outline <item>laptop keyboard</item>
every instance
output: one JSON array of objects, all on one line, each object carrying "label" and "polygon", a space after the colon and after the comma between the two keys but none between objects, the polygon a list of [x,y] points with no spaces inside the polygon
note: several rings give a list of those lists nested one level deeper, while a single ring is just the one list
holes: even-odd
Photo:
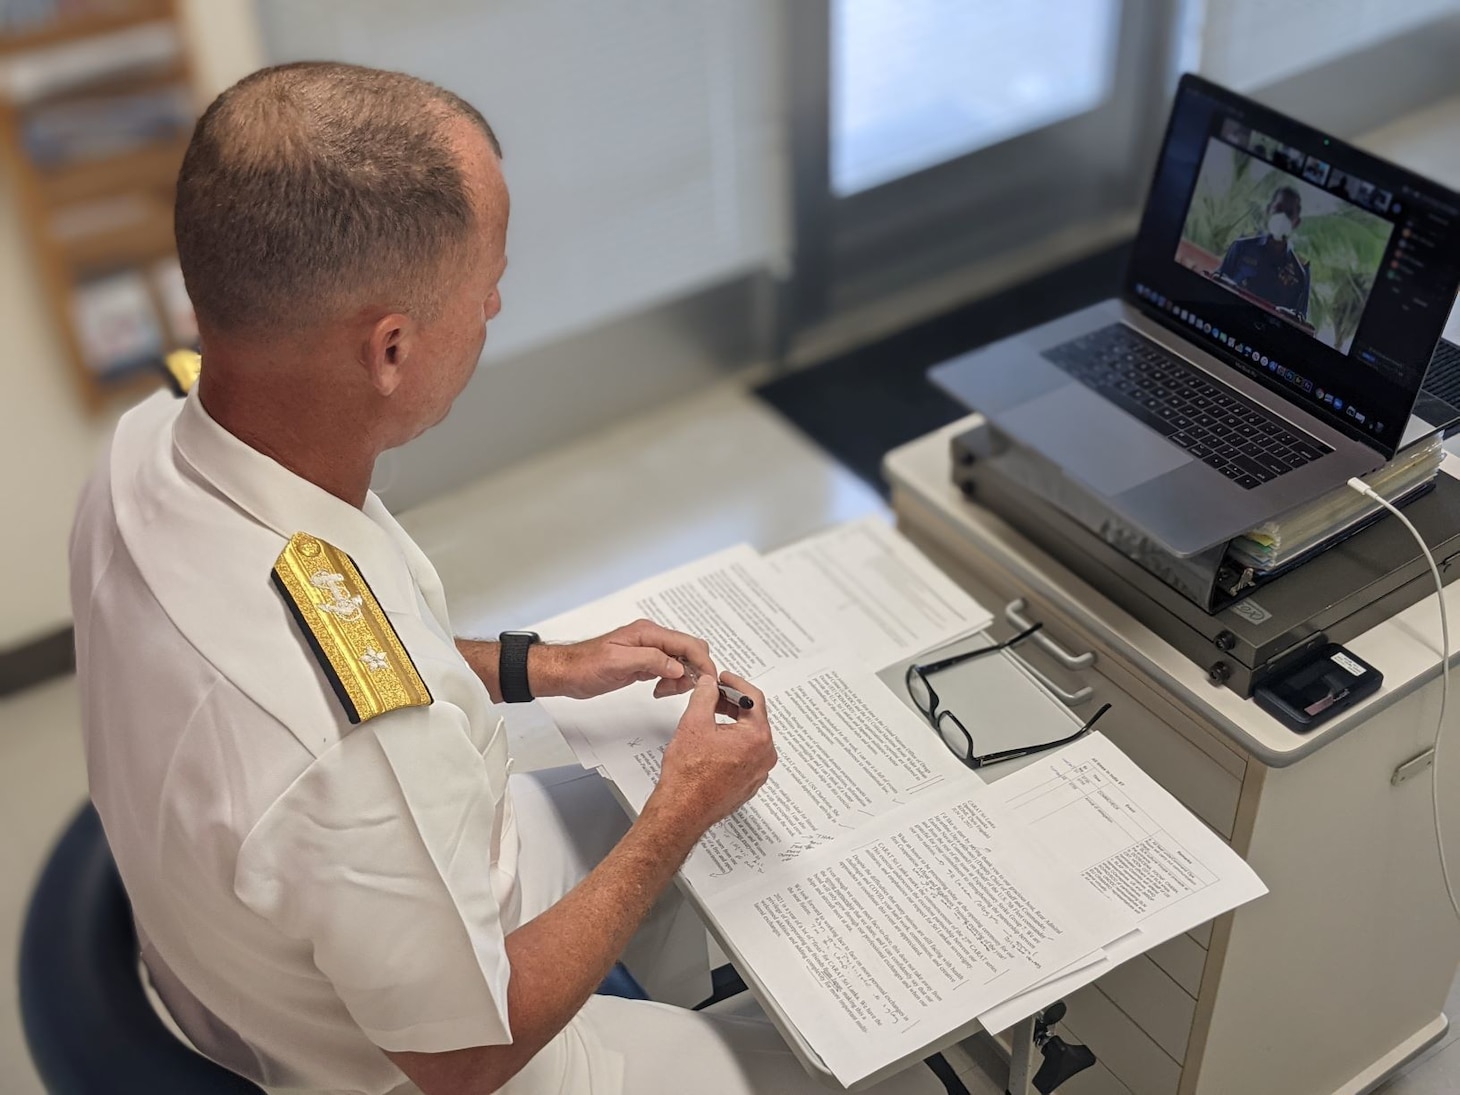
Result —
[{"label": "laptop keyboard", "polygon": [[1442,338],[1438,344],[1433,356],[1423,383],[1423,390],[1435,396],[1454,407],[1460,408],[1460,347]]},{"label": "laptop keyboard", "polygon": [[1212,381],[1200,370],[1123,325],[1116,323],[1045,351],[1044,358],[1245,489],[1255,488],[1331,452],[1330,448],[1232,390]]}]

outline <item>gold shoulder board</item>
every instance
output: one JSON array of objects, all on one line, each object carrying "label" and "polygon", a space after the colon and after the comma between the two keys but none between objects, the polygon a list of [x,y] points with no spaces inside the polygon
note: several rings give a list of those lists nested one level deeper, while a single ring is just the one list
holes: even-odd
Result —
[{"label": "gold shoulder board", "polygon": [[273,568],[273,578],[353,724],[399,708],[430,705],[433,699],[396,632],[350,557],[325,541],[301,532],[294,535]]},{"label": "gold shoulder board", "polygon": [[198,379],[201,369],[201,356],[195,351],[183,349],[171,352],[163,358],[164,374],[169,386],[177,396],[182,397],[188,394]]}]

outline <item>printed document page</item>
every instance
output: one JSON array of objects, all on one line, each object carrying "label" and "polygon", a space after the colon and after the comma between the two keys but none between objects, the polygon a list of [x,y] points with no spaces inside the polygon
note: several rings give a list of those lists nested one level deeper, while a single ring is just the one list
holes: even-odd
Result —
[{"label": "printed document page", "polygon": [[[641,617],[706,640],[715,664],[755,681],[772,669],[827,647],[826,639],[810,630],[816,614],[786,590],[783,581],[749,545],[739,545],[644,581],[602,599],[539,624],[535,629],[546,641],[573,641],[597,636]],[[638,732],[632,717],[641,704],[625,701],[621,692],[587,708],[575,701],[551,698],[542,701],[584,767],[599,766],[599,749],[626,729]]]},{"label": "printed document page", "polygon": [[993,616],[927,559],[908,539],[876,516],[838,526],[765,555],[767,564],[791,583],[820,614],[846,648],[875,671],[988,626]]},{"label": "printed document page", "polygon": [[1241,857],[1100,733],[1096,732],[995,783],[989,788],[1064,870],[1066,885],[1083,889],[1133,917],[1137,930],[1105,946],[1105,960],[1093,967],[1063,976],[979,1015],[987,1030],[1000,1031],[1099,976],[1107,969],[1267,892],[1265,885]]},{"label": "printed document page", "polygon": [[971,778],[885,815],[854,835],[807,853],[794,872],[749,881],[713,903],[716,917],[767,989],[841,1083],[851,1084],[965,1026],[981,1011],[1091,953],[1123,929],[1125,916],[1090,893],[1061,888],[1015,820],[981,782]]},{"label": "printed document page", "polygon": [[[924,720],[919,719],[867,669],[823,662],[783,667],[761,680],[773,718],[779,761],[755,798],[709,831],[687,861],[682,873],[701,897],[708,900],[750,877],[772,874],[807,851],[864,826],[894,808],[946,784],[982,783],[950,754]],[[654,701],[646,686],[639,686],[632,716],[626,700],[615,709],[613,717],[633,720],[618,742],[600,744],[598,754],[604,771],[636,809],[641,808],[657,782],[664,751],[688,700],[684,697]],[[606,711],[595,699],[593,719],[602,721]]]}]

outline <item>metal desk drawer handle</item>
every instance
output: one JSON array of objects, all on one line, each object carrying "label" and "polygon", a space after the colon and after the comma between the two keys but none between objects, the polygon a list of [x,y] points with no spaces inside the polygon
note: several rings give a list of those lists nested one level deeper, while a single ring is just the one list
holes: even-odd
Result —
[{"label": "metal desk drawer handle", "polygon": [[1066,692],[1016,651],[1010,650],[1005,653],[1019,662],[1029,674],[1067,706],[1074,707],[1084,703],[1090,699],[1093,694],[1092,686],[1084,686],[1073,692]]},{"label": "metal desk drawer handle", "polygon": [[[1092,666],[1096,660],[1095,652],[1089,651],[1079,655],[1072,655],[1061,647],[1042,630],[1031,637],[1033,641],[1065,667],[1072,670],[1079,670]],[[1034,625],[1023,616],[1027,608],[1024,598],[1018,598],[1006,605],[1004,612],[1007,621],[1020,632]]]},{"label": "metal desk drawer handle", "polygon": [[[1088,701],[1094,693],[1091,686],[1084,686],[1073,692],[1065,691],[1014,650],[1010,650],[1008,654],[1018,659],[1025,669],[1062,702],[1068,706],[1073,707]],[[1042,629],[1031,637],[1062,664],[1075,670],[1092,665],[1096,657],[1092,651],[1078,657],[1069,654],[1043,634]],[[1026,607],[1023,599],[1017,599],[1005,607],[1005,616],[1010,623],[1021,631],[1028,629],[1031,625],[1022,614]]]}]

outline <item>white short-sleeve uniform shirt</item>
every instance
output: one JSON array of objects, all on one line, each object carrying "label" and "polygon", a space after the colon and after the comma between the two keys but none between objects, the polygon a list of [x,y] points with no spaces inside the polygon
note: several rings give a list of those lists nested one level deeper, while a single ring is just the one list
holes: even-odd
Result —
[{"label": "white short-sleeve uniform shirt", "polygon": [[[90,789],[132,903],[146,962],[161,996],[190,1039],[208,1055],[264,1085],[381,1095],[405,1083],[381,1049],[433,1052],[511,1041],[505,935],[518,926],[517,836],[510,799],[505,731],[484,687],[454,648],[439,577],[374,494],[357,510],[240,442],[211,420],[195,394],[182,401],[160,393],[126,415],[82,500],[72,540],[72,588]],[[292,534],[302,530],[351,555],[434,697],[430,706],[394,711],[353,726],[271,579],[272,566]],[[616,1071],[585,1025],[575,1021],[504,1090],[592,1090]]]}]

